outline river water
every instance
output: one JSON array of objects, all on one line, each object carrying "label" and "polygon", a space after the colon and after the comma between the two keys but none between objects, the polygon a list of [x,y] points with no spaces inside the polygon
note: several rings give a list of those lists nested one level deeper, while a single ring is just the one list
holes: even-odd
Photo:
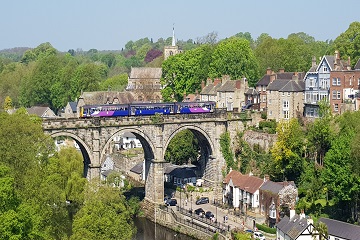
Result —
[{"label": "river water", "polygon": [[137,229],[137,233],[134,239],[135,240],[192,240],[194,239],[189,236],[181,234],[157,224],[156,224],[145,218],[135,218],[134,221],[135,225]]}]

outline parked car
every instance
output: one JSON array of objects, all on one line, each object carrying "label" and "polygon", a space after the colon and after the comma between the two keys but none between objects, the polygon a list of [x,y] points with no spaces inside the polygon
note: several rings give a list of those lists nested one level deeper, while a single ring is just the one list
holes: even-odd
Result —
[{"label": "parked car", "polygon": [[167,206],[176,206],[177,204],[177,200],[175,199],[168,199],[166,203]]},{"label": "parked car", "polygon": [[196,205],[204,204],[209,203],[209,198],[207,197],[203,197],[199,198],[196,202]]},{"label": "parked car", "polygon": [[245,232],[247,233],[251,233],[249,234],[253,235],[254,231],[250,229],[246,229]]},{"label": "parked car", "polygon": [[265,240],[265,236],[260,232],[254,232],[253,237],[255,238],[253,239],[260,240]]},{"label": "parked car", "polygon": [[204,216],[205,215],[205,211],[201,208],[199,208],[194,211],[195,213],[196,214],[200,216]]},{"label": "parked car", "polygon": [[214,216],[214,215],[211,211],[207,211],[205,214],[205,217],[209,219],[213,218]]}]

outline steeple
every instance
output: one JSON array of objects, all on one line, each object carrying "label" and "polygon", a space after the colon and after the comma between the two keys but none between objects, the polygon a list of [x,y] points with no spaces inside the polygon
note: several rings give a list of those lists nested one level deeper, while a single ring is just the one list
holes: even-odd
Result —
[{"label": "steeple", "polygon": [[175,33],[174,29],[174,25],[173,24],[173,29],[172,42],[172,46],[176,46]]}]

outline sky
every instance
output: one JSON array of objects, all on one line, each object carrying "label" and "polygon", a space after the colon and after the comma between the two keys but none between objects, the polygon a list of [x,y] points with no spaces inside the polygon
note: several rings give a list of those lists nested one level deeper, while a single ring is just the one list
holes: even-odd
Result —
[{"label": "sky", "polygon": [[42,43],[49,42],[59,51],[64,51],[81,49],[85,51],[90,49],[107,50],[121,50],[129,40],[134,41],[143,38],[152,38],[154,42],[161,38],[165,39],[172,36],[172,28],[175,27],[175,35],[178,40],[196,39],[216,31],[219,39],[230,37],[240,32],[249,32],[254,40],[262,33],[266,33],[275,38],[285,38],[292,33],[304,32],[318,40],[324,41],[334,39],[349,28],[350,23],[360,20],[359,10],[360,6],[360,0],[349,0],[342,2],[331,0],[302,0],[298,1],[288,0],[253,0],[249,1],[235,0],[185,0],[181,1],[161,0],[59,0],[0,0],[0,50],[16,47],[27,47],[34,48]]}]

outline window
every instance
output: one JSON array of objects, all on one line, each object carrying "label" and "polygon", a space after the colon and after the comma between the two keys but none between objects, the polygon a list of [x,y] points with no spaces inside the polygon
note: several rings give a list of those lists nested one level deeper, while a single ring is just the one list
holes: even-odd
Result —
[{"label": "window", "polygon": [[337,79],[335,78],[333,78],[332,85],[335,86],[337,85]]},{"label": "window", "polygon": [[332,91],[332,99],[336,99],[337,97],[337,91]]},{"label": "window", "polygon": [[337,78],[337,85],[340,86],[341,85],[341,81],[340,78]]},{"label": "window", "polygon": [[287,96],[290,96],[290,92],[287,92]]},{"label": "window", "polygon": [[328,69],[325,65],[323,68],[323,72],[327,72],[328,70]]},{"label": "window", "polygon": [[266,96],[263,96],[263,101],[265,104],[266,100]]},{"label": "window", "polygon": [[337,112],[338,112],[338,104],[334,104],[334,111]]},{"label": "window", "polygon": [[311,78],[309,80],[309,87],[313,87],[314,85],[314,80],[315,79]]},{"label": "window", "polygon": [[289,119],[289,111],[287,110],[285,111],[283,111],[283,118],[285,119]]},{"label": "window", "polygon": [[285,96],[285,92],[282,92],[282,96]]},{"label": "window", "polygon": [[339,91],[337,91],[337,99],[341,99],[341,92]]},{"label": "window", "polygon": [[272,111],[269,111],[269,115],[271,116],[272,115]]},{"label": "window", "polygon": [[289,101],[288,100],[284,100],[283,103],[283,109],[289,109]]}]

